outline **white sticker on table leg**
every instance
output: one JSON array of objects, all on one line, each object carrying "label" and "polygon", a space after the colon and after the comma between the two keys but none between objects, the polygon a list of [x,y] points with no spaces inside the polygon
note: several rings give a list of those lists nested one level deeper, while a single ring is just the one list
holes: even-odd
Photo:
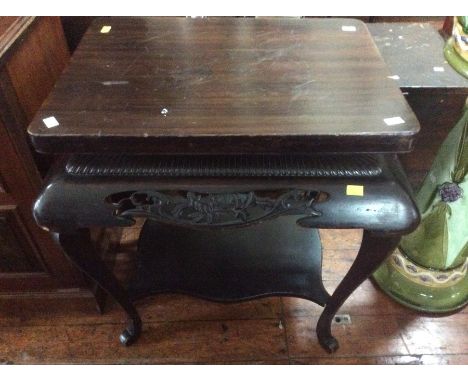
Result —
[{"label": "white sticker on table leg", "polygon": [[111,26],[103,26],[100,31],[100,33],[109,33],[111,29]]},{"label": "white sticker on table leg", "polygon": [[391,126],[395,125],[404,124],[405,122],[402,118],[398,116],[398,117],[385,118],[383,121],[384,121],[386,125]]},{"label": "white sticker on table leg", "polygon": [[43,119],[43,123],[45,124],[47,128],[51,128],[59,126],[59,122],[57,120],[54,116],[50,116],[52,117],[45,118]]},{"label": "white sticker on table leg", "polygon": [[343,25],[341,28],[342,31],[347,32],[355,32],[356,30],[356,26],[349,26]]}]

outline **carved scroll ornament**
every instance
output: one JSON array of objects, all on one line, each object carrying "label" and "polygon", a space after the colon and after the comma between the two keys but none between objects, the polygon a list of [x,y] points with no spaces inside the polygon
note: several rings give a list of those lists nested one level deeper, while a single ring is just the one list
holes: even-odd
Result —
[{"label": "carved scroll ornament", "polygon": [[313,207],[320,193],[316,191],[292,189],[292,190],[277,191],[213,193],[203,193],[188,191],[132,191],[112,194],[106,200],[113,205],[114,215],[120,218],[133,220],[133,217],[145,217],[163,222],[181,225],[218,227],[241,226],[251,224],[282,215],[300,215],[310,217],[322,215]]}]

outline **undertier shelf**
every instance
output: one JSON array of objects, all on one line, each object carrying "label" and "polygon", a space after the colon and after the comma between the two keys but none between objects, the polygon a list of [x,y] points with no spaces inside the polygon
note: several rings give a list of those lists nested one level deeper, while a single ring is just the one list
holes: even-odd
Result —
[{"label": "undertier shelf", "polygon": [[307,299],[323,306],[329,297],[322,283],[321,270],[322,259],[320,238],[317,229],[304,228],[296,225],[297,217],[286,216],[246,227],[225,229],[196,229],[164,224],[149,220],[144,224],[139,241],[139,253],[137,263],[137,272],[129,286],[129,292],[133,300],[160,293],[182,293],[214,301],[231,302],[275,295],[293,296]]}]

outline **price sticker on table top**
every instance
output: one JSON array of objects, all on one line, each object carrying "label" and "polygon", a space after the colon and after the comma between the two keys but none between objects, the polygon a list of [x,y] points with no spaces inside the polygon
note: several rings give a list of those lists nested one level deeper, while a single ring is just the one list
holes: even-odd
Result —
[{"label": "price sticker on table top", "polygon": [[357,29],[356,26],[350,25],[343,25],[341,28],[342,31],[345,32],[356,32]]},{"label": "price sticker on table top", "polygon": [[107,25],[105,26],[103,26],[100,31],[100,33],[109,33],[112,27]]},{"label": "price sticker on table top", "polygon": [[347,185],[346,188],[346,195],[349,196],[360,196],[360,197],[364,196],[364,186],[362,185]]},{"label": "price sticker on table top", "polygon": [[59,126],[59,122],[57,120],[54,116],[50,116],[52,117],[45,118],[44,117],[43,122],[47,128],[53,128]]},{"label": "price sticker on table top", "polygon": [[398,116],[399,117],[395,117],[387,118],[383,119],[383,120],[387,126],[393,126],[395,125],[404,124],[405,122],[402,118]]}]

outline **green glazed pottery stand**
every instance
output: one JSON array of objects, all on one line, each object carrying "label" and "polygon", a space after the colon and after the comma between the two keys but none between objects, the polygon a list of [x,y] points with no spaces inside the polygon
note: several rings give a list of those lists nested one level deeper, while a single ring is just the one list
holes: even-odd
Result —
[{"label": "green glazed pottery stand", "polygon": [[442,145],[430,171],[416,197],[416,201],[422,215],[421,225],[412,233],[403,237],[398,248],[378,269],[373,275],[375,282],[390,296],[402,304],[419,311],[435,313],[445,313],[459,310],[468,303],[468,279],[467,274],[468,260],[468,109],[465,107],[464,114]]},{"label": "green glazed pottery stand", "polygon": [[459,73],[468,79],[468,16],[459,16],[454,18],[454,25],[452,31],[452,36],[446,43],[444,49],[444,56],[453,68]]},{"label": "green glazed pottery stand", "polygon": [[444,50],[444,55],[447,60],[454,69],[459,73],[468,79],[468,63],[455,51],[454,46],[454,41],[451,37],[446,43]]}]

